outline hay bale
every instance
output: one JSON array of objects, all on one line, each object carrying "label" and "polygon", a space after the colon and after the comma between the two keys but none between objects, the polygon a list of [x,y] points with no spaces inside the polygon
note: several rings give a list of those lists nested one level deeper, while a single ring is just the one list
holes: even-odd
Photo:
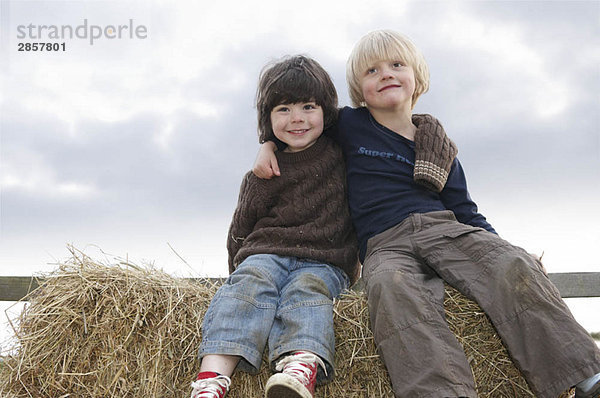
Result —
[{"label": "hay bale", "polygon": [[217,286],[194,284],[185,280],[175,279],[160,271],[130,265],[118,266],[106,266],[95,263],[85,256],[74,256],[71,262],[63,265],[37,290],[29,297],[30,303],[23,311],[15,331],[18,342],[14,356],[8,359],[2,379],[4,390],[20,397],[60,397],[67,394],[71,397],[152,397],[189,395],[189,380],[193,379],[198,367],[196,358],[202,317]]},{"label": "hay bale", "polygon": [[[0,368],[0,395],[10,397],[158,397],[189,396],[189,385],[200,367],[197,358],[202,318],[218,285],[209,281],[192,281],[174,278],[156,269],[125,264],[108,266],[96,263],[84,255],[73,252],[73,258],[49,276],[44,284],[28,297],[29,303],[16,323],[15,330],[18,345]],[[347,292],[335,303],[336,359],[337,376],[332,383],[317,388],[316,397],[393,397],[387,373],[376,352],[370,330],[366,299],[363,293]],[[479,307],[451,288],[447,288],[446,313],[451,328],[463,345],[472,367],[480,397],[524,397],[533,396],[519,372],[513,365],[496,333]],[[264,362],[258,377],[236,372],[230,398],[243,398],[263,397],[264,386],[271,373]]]}]

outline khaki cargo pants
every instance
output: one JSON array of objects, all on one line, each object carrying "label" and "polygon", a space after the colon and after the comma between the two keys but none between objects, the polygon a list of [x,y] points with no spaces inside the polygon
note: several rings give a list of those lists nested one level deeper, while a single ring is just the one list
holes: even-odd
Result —
[{"label": "khaki cargo pants", "polygon": [[443,303],[443,280],[478,303],[490,318],[516,365],[521,371],[538,398],[555,398],[571,386],[600,371],[600,352],[589,334],[575,321],[556,288],[542,271],[538,262],[525,251],[482,229],[458,223],[450,210],[420,214],[413,214],[399,224],[371,238],[368,243],[363,275],[366,282],[371,323],[377,347],[390,375],[395,396],[405,398],[434,397],[476,397],[472,373],[463,350],[445,321]]}]

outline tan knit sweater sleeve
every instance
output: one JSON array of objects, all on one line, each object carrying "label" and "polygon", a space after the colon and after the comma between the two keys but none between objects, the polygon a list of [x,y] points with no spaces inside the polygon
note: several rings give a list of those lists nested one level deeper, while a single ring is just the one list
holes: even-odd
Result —
[{"label": "tan knit sweater sleeve", "polygon": [[236,255],[242,246],[246,238],[253,230],[257,221],[264,215],[260,213],[265,211],[266,207],[263,203],[263,199],[261,194],[262,190],[256,188],[260,181],[250,172],[244,176],[240,189],[237,206],[229,229],[227,241],[229,273],[231,273],[235,270],[234,259]]}]

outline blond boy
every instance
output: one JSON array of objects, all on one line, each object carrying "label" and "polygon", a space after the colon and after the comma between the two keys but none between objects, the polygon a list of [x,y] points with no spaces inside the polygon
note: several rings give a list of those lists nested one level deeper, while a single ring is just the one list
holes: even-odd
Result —
[{"label": "blond boy", "polygon": [[[413,115],[412,110],[419,96],[429,89],[428,67],[420,51],[404,36],[393,31],[383,30],[367,34],[356,45],[347,63],[347,79],[354,108],[341,108],[336,131],[330,134],[341,146],[346,159],[349,203],[358,238],[364,278],[366,282],[371,323],[378,350],[390,375],[396,397],[477,397],[469,364],[460,345],[448,328],[444,318],[443,303],[444,281],[476,301],[490,318],[517,365],[538,397],[554,398],[571,386],[577,385],[576,397],[597,397],[600,391],[600,352],[590,336],[574,319],[555,288],[544,273],[541,264],[524,250],[501,239],[477,209],[468,192],[464,172],[456,156],[457,150],[435,118],[425,115]],[[278,170],[269,150],[273,146],[264,145],[254,170],[259,176],[269,177]]]}]

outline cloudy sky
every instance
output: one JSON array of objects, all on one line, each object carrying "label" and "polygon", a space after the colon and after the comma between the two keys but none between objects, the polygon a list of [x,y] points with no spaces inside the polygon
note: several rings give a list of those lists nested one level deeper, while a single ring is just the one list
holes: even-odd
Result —
[{"label": "cloudy sky", "polygon": [[[341,105],[350,105],[345,84],[345,61],[357,39],[373,29],[390,28],[406,33],[421,48],[431,68],[431,89],[418,102],[416,112],[437,115],[458,146],[473,198],[501,236],[531,252],[541,254],[549,272],[599,271],[600,217],[600,1],[592,1],[314,1],[54,1],[0,1],[0,94],[1,162],[0,265],[3,275],[25,275],[54,269],[56,262],[69,258],[68,243],[102,262],[124,257],[136,263],[152,263],[177,276],[224,276],[227,269],[225,242],[242,175],[252,166],[258,147],[253,102],[258,73],[264,64],[283,55],[301,53],[314,57],[330,72],[339,92]],[[589,330],[600,331],[600,321],[590,314],[600,311],[600,300],[568,300],[578,320]],[[65,44],[65,51],[18,52],[20,44],[41,41]],[[49,37],[52,27],[68,26],[85,37]],[[104,36],[91,40],[92,33],[101,30]]]}]

